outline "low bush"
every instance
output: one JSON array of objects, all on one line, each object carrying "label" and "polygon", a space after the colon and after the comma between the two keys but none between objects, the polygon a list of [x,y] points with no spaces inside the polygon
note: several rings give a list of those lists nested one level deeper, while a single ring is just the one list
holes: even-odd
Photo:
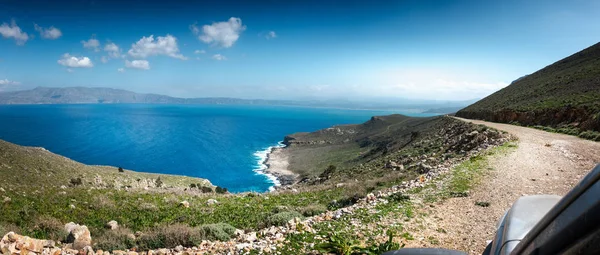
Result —
[{"label": "low bush", "polygon": [[328,209],[330,210],[334,210],[345,207],[350,206],[358,202],[360,199],[364,197],[364,195],[358,194],[354,194],[354,195],[337,200],[335,200],[330,203],[329,202]]},{"label": "low bush", "polygon": [[585,131],[579,134],[580,139],[581,138],[590,140],[595,141],[600,141],[600,132],[592,131]]},{"label": "low bush", "polygon": [[227,188],[225,188],[217,186],[215,190],[215,192],[219,194],[223,194],[228,193],[228,192]]},{"label": "low bush", "polygon": [[392,202],[401,202],[405,201],[410,200],[410,197],[407,195],[406,195],[399,193],[394,193],[388,197],[388,200]]},{"label": "low bush", "polygon": [[295,218],[303,218],[302,214],[298,212],[294,211],[288,211],[284,212],[280,212],[272,215],[268,218],[268,223],[275,226],[282,226],[286,225],[289,221]]},{"label": "low bush", "polygon": [[20,234],[22,234],[21,230],[17,225],[10,223],[0,223],[0,235],[5,235],[6,233],[13,232]]},{"label": "low bush", "polygon": [[163,225],[153,228],[149,232],[142,235],[137,239],[138,247],[142,250],[165,248],[173,248],[179,245],[186,247],[198,246],[204,238],[204,232],[199,228],[194,228],[184,224],[177,223],[172,225]]},{"label": "low bush", "polygon": [[327,211],[327,207],[325,205],[319,204],[313,204],[303,207],[299,210],[302,215],[306,217],[309,217],[321,214]]},{"label": "low bush", "polygon": [[103,232],[96,237],[94,235],[94,248],[108,251],[115,250],[123,250],[128,249],[134,247],[136,243],[134,238],[132,238],[133,232],[125,227],[120,227],[115,230],[107,230]]},{"label": "low bush", "polygon": [[36,219],[33,227],[31,231],[31,236],[37,238],[43,239],[47,239],[59,241],[64,241],[68,234],[64,229],[64,225],[57,219],[50,216],[41,216]]},{"label": "low bush", "polygon": [[73,178],[70,180],[70,184],[72,184],[74,186],[82,185],[83,183],[82,179],[78,177],[79,178]]},{"label": "low bush", "polygon": [[200,187],[201,191],[204,193],[212,193],[213,191],[213,189],[211,187],[201,186],[201,188],[199,184],[196,186]]},{"label": "low bush", "polygon": [[202,231],[204,232],[204,236],[206,239],[214,241],[215,240],[223,241],[227,241],[231,239],[234,235],[236,229],[232,226],[228,224],[224,223],[218,223],[216,224],[209,224],[201,226]]}]

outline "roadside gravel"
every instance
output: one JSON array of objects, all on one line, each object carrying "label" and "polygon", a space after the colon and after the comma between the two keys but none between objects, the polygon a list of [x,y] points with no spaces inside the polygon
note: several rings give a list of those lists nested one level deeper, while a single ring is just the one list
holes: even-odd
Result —
[{"label": "roadside gravel", "polygon": [[[572,136],[547,132],[531,128],[482,121],[459,119],[465,121],[484,125],[511,133],[518,138],[518,147],[506,155],[491,156],[489,163],[490,167],[479,186],[474,189],[468,197],[456,198],[451,198],[430,207],[423,207],[424,212],[423,222],[419,231],[414,231],[414,240],[408,242],[406,247],[441,247],[465,251],[471,254],[481,254],[488,242],[493,238],[497,222],[506,210],[521,196],[536,194],[551,194],[564,195],[590,171],[600,160],[600,143],[585,140]],[[490,202],[488,207],[475,206],[475,202]]]}]

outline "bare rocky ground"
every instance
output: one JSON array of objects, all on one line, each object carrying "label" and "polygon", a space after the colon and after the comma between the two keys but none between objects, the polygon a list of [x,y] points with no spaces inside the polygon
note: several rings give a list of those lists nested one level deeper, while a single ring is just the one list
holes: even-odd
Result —
[{"label": "bare rocky ground", "polygon": [[[417,231],[412,231],[414,240],[407,242],[407,247],[441,247],[465,251],[471,254],[481,254],[488,242],[494,237],[496,224],[505,211],[521,196],[537,194],[551,194],[564,195],[588,173],[600,160],[600,143],[581,139],[577,137],[543,131],[531,128],[480,121],[461,119],[461,120],[484,125],[508,132],[518,138],[518,147],[506,155],[492,156],[489,160],[490,169],[486,173],[481,182],[471,193],[468,197],[452,198],[430,206],[425,206],[421,209],[423,214],[428,216],[422,217],[421,229]],[[485,201],[491,204],[487,207],[476,206],[475,202]]]}]

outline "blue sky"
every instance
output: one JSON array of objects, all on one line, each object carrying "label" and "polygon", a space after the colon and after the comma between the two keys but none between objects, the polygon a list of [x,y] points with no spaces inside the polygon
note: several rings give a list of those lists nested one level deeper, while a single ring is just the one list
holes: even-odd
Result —
[{"label": "blue sky", "polygon": [[74,86],[109,87],[184,97],[220,96],[273,99],[338,98],[355,99],[402,98],[446,100],[464,100],[483,97],[521,77],[600,41],[600,2],[592,0],[548,1],[539,0],[473,1],[283,1],[114,1],[86,0],[64,1],[0,0],[0,90],[8,91],[44,86],[51,87]]}]

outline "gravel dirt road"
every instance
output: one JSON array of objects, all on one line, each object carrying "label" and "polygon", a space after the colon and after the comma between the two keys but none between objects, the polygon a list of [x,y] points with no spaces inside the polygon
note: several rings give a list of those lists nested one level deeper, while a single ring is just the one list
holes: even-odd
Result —
[{"label": "gravel dirt road", "polygon": [[[471,193],[468,197],[460,198],[452,198],[423,209],[426,214],[421,225],[424,229],[412,232],[415,239],[408,242],[407,247],[440,247],[465,251],[471,254],[481,254],[495,233],[496,224],[505,211],[521,196],[536,194],[551,194],[564,195],[590,171],[594,166],[600,162],[600,142],[588,141],[572,136],[547,132],[531,128],[474,120],[460,119],[465,121],[484,125],[511,133],[519,139],[517,148],[504,155],[492,156],[489,161],[491,169],[487,171],[482,181]],[[479,201],[490,202],[490,207],[481,207],[474,204]]]}]

